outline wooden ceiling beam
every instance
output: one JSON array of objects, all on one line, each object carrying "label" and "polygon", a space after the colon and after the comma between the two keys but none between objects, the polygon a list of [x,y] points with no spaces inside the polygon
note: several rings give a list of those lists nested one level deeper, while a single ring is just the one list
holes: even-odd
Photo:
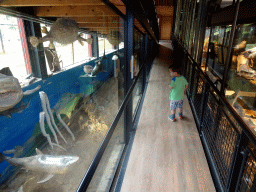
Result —
[{"label": "wooden ceiling beam", "polygon": [[134,25],[143,33],[147,32],[145,30],[141,25],[137,19],[134,19]]},{"label": "wooden ceiling beam", "polygon": [[125,15],[126,15],[126,6],[115,6]]},{"label": "wooden ceiling beam", "polygon": [[104,5],[104,3],[100,0],[3,0],[1,1],[0,2],[0,6],[10,7],[14,7],[14,6],[18,7],[37,6],[70,6],[89,5]]},{"label": "wooden ceiling beam", "polygon": [[110,29],[96,28],[85,28],[85,30],[86,30],[100,34],[102,34],[106,35],[110,33],[110,31],[114,31],[119,29],[112,28]]},{"label": "wooden ceiling beam", "polygon": [[94,17],[72,17],[72,19],[73,19],[78,23],[102,23],[106,22],[106,19],[108,23],[118,23],[119,21],[119,16],[113,16],[105,18],[101,16],[98,16]]},{"label": "wooden ceiling beam", "polygon": [[51,7],[45,6],[47,7],[34,7],[34,11],[36,16],[43,17],[76,17],[93,16],[91,17],[100,16],[106,17],[109,16],[116,16],[116,13],[107,7],[105,6],[63,6],[57,7],[53,6]]},{"label": "wooden ceiling beam", "polygon": [[121,1],[123,0],[109,0],[113,5],[118,6],[125,6],[125,4]]},{"label": "wooden ceiling beam", "polygon": [[118,24],[108,23],[79,23],[79,27],[95,28],[119,28],[119,25]]},{"label": "wooden ceiling beam", "polygon": [[157,15],[166,16],[173,16],[174,12],[174,8],[171,6],[156,6],[156,9]]}]

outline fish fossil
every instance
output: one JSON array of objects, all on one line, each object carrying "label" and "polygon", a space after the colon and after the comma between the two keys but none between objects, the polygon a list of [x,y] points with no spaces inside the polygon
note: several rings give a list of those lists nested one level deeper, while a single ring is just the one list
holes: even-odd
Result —
[{"label": "fish fossil", "polygon": [[4,156],[1,152],[0,155],[0,163],[4,161],[6,161],[9,163],[14,166],[21,167],[27,170],[42,172],[53,174],[62,174],[66,173],[72,164],[79,160],[79,156],[68,156],[62,155],[58,156],[52,155],[47,155],[43,154],[40,150],[36,148],[36,153],[38,153],[34,156],[19,158],[10,157]]},{"label": "fish fossil", "polygon": [[0,73],[0,115],[9,116],[11,116],[11,114],[16,112],[20,112],[24,109],[28,107],[28,105],[23,103],[19,108],[13,108],[14,106],[20,102],[23,97],[24,96],[32,94],[41,88],[41,86],[40,85],[33,89],[23,92],[19,83],[18,79],[12,76],[8,76]]},{"label": "fish fossil", "polygon": [[83,45],[83,41],[85,41],[89,44],[92,44],[92,40],[91,38],[85,39],[81,37],[81,34],[78,34],[79,28],[78,24],[73,20],[68,18],[59,18],[52,24],[49,33],[45,27],[43,28],[42,32],[46,33],[47,35],[43,37],[38,39],[37,37],[33,36],[32,35],[29,39],[33,47],[37,47],[39,43],[42,43],[46,41],[50,41],[49,48],[53,50],[54,46],[53,43],[54,41],[64,45],[70,44],[77,40],[79,41],[81,45]]},{"label": "fish fossil", "polygon": [[20,102],[23,96],[23,93],[20,85],[17,78],[16,78],[12,76],[8,76],[1,74],[0,75],[0,112],[4,111],[13,107],[19,102]]}]

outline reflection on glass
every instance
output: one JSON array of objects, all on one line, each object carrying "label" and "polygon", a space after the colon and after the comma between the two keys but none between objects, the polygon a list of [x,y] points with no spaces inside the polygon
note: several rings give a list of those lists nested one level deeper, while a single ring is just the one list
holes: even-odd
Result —
[{"label": "reflection on glass", "polygon": [[142,34],[138,31],[135,29],[134,32],[134,46],[133,53],[134,51],[133,64],[133,77],[135,78],[137,75],[138,74],[141,63],[140,62],[140,53],[142,38]]},{"label": "reflection on glass", "polygon": [[230,103],[243,119],[252,130],[254,133],[256,130],[256,110],[256,76],[256,64],[255,66],[256,58],[256,24],[246,24],[238,25],[235,36],[233,49],[231,69],[230,70],[228,80],[228,86],[225,93],[227,98]]},{"label": "reflection on glass", "polygon": [[113,45],[109,43],[109,41],[105,38],[103,38],[99,37],[98,39],[99,51],[99,55],[102,56],[103,56],[105,52],[105,54],[110,52],[114,50],[114,49]]},{"label": "reflection on glass", "polygon": [[224,33],[225,27],[219,26],[217,26],[212,28],[211,41],[210,39],[209,48],[208,67],[211,71],[221,78],[223,78],[224,66],[223,55],[222,50]]},{"label": "reflection on glass", "polygon": [[[89,57],[90,57],[89,54],[89,46],[92,46],[87,43],[85,41],[83,46],[80,46],[82,45],[78,42],[80,41],[76,41],[73,43],[74,57],[74,63],[80,62],[83,61],[88,61]],[[85,39],[90,38],[89,36],[88,38],[89,35],[82,33],[79,35]]]},{"label": "reflection on glass", "polygon": [[197,18],[195,16],[196,1],[191,1],[190,4],[190,9],[188,9],[188,12],[186,17],[187,19],[187,24],[185,40],[186,40],[186,47],[189,53],[192,54],[194,45],[194,35],[197,30],[196,29],[196,24]]},{"label": "reflection on glass", "polygon": [[191,56],[193,54],[194,46],[194,42],[195,38],[194,40],[196,33],[196,27],[195,29],[197,19],[196,18],[193,22],[192,28],[193,27],[191,31],[190,32],[190,38],[189,45],[188,49],[189,47],[188,51],[190,54]]},{"label": "reflection on glass", "polygon": [[202,70],[205,70],[207,55],[209,42],[210,34],[210,28],[207,28],[205,34],[205,38],[203,48],[202,59],[201,66]]},{"label": "reflection on glass", "polygon": [[[220,91],[221,85],[221,83],[220,83],[223,78],[224,69],[227,64],[226,61],[227,57],[230,37],[231,26],[214,26],[216,27],[212,27],[211,35],[209,44],[208,45],[208,49],[209,49],[207,62],[206,67],[206,72],[212,81],[217,87]],[[207,45],[207,42],[204,43]]]},{"label": "reflection on glass", "polygon": [[142,72],[141,74],[133,91],[133,117],[135,114],[136,110],[138,106],[143,93],[143,79]]},{"label": "reflection on glass", "polygon": [[99,56],[104,55],[104,53],[109,53],[119,48],[121,42],[123,42],[123,34],[120,29],[123,29],[120,27],[122,24],[123,20],[119,18],[115,18],[114,20],[113,18],[113,23],[111,23],[112,29],[108,28],[105,32],[100,35],[102,36],[98,38],[99,52]]},{"label": "reflection on glass", "polygon": [[[134,79],[135,79],[139,72],[140,66],[142,65],[141,60],[141,51],[142,47],[141,45],[143,37],[141,33],[135,29],[134,34],[134,60],[133,71]],[[142,95],[142,74],[141,74],[133,91],[133,114],[134,116],[136,111],[135,110],[137,109],[140,99]]]}]

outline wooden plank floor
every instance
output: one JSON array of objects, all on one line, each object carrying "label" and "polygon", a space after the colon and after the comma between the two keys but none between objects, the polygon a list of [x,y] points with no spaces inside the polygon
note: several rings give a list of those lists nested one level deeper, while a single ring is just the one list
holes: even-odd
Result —
[{"label": "wooden plank floor", "polygon": [[170,114],[169,105],[169,85],[171,78],[168,71],[168,67],[172,61],[170,49],[170,43],[164,42],[160,47],[160,54],[154,61],[144,102],[129,160],[122,185],[121,192],[199,192],[201,191],[214,192],[215,190],[203,149],[187,98],[184,101],[184,113],[185,119],[172,122],[167,118]]}]

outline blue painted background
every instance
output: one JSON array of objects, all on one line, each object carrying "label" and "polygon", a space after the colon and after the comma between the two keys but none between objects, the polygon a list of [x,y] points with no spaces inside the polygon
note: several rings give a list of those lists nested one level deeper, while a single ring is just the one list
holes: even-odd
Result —
[{"label": "blue painted background", "polygon": [[[94,67],[95,63],[94,60],[91,61],[61,72],[50,77],[45,80],[41,80],[28,86],[23,89],[23,91],[29,90],[35,88],[39,85],[41,85],[41,89],[33,94],[28,96],[24,96],[20,103],[15,106],[17,106],[22,102],[27,103],[29,99],[31,99],[28,108],[24,109],[21,113],[12,114],[12,117],[10,118],[4,116],[0,116],[0,152],[3,153],[3,151],[12,149],[16,146],[22,146],[24,151],[23,152],[22,157],[27,156],[28,151],[30,151],[36,138],[31,138],[36,125],[39,121],[39,113],[42,111],[41,102],[39,95],[39,91],[44,91],[48,96],[51,108],[52,109],[65,93],[70,93],[74,94],[83,93],[85,97],[93,91],[93,86],[97,85],[90,82],[94,81],[97,82],[102,82],[107,81],[109,77],[113,76],[114,66],[112,59],[113,53],[106,55],[108,59],[103,61],[104,66],[104,70],[107,70],[107,72],[102,72],[97,75],[98,76],[93,78],[85,77],[81,78],[80,76],[85,74],[83,70],[83,66],[88,64]],[[4,182],[16,169],[15,167],[11,166],[4,160],[0,165],[0,171],[1,175],[0,184]],[[123,53],[123,50],[119,51]],[[122,63],[123,58],[121,58]]]}]

